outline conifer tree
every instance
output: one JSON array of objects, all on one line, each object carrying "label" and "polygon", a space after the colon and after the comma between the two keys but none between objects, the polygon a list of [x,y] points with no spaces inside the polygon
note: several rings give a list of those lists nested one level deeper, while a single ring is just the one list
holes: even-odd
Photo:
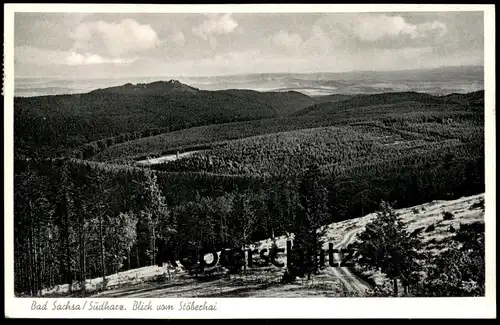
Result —
[{"label": "conifer tree", "polygon": [[158,233],[158,227],[161,221],[168,218],[169,213],[165,198],[158,185],[156,173],[152,172],[148,172],[144,183],[145,191],[143,198],[144,202],[144,209],[142,212],[142,216],[144,219],[149,233],[148,236],[149,243],[148,248],[149,262],[150,266],[155,264],[156,248],[156,241],[159,236]]},{"label": "conifer tree", "polygon": [[376,217],[373,221],[366,225],[365,231],[358,236],[358,241],[354,246],[360,256],[360,263],[370,265],[379,269],[389,277],[393,282],[393,294],[398,297],[398,280],[404,285],[406,292],[408,286],[417,282],[420,269],[418,261],[420,257],[419,250],[422,245],[417,233],[409,233],[397,214],[389,203],[382,202]]},{"label": "conifer tree", "polygon": [[311,165],[301,177],[298,190],[299,199],[294,226],[294,238],[292,250],[293,251],[290,272],[293,278],[296,276],[302,277],[306,273],[309,279],[311,274],[317,272],[319,268],[319,251],[322,247],[323,231],[322,233],[321,228],[328,215],[327,201],[328,197],[326,188],[320,182],[320,171],[318,165]]}]

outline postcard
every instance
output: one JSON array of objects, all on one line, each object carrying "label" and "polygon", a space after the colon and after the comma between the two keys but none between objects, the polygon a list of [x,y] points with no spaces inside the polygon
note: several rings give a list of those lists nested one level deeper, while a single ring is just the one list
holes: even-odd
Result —
[{"label": "postcard", "polygon": [[5,317],[15,318],[496,318],[495,10],[493,5],[402,5],[360,4],[345,5],[259,4],[208,5],[80,4],[8,4],[4,5],[4,183]]}]

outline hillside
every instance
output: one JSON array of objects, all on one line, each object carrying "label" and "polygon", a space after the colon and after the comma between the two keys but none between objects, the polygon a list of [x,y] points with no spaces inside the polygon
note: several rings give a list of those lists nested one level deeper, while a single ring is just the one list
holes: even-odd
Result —
[{"label": "hillside", "polygon": [[[363,296],[372,291],[374,286],[386,287],[387,282],[386,276],[378,272],[358,270],[358,264],[351,268],[343,267],[327,267],[310,281],[304,279],[292,284],[280,284],[281,277],[285,269],[272,266],[267,267],[257,266],[248,269],[247,273],[226,278],[216,276],[199,278],[189,275],[179,262],[179,267],[174,268],[166,264],[162,267],[149,266],[117,273],[107,277],[107,283],[103,287],[102,278],[89,279],[86,284],[87,294],[94,297],[135,297],[139,298],[188,297],[315,297]],[[449,231],[450,227],[459,228],[461,224],[484,223],[484,211],[476,204],[484,199],[484,193],[449,201],[434,201],[416,206],[396,210],[410,232],[417,230],[422,231],[423,252],[436,256],[448,249],[448,241],[454,233]],[[328,250],[328,243],[333,243],[334,247],[345,248],[356,241],[357,235],[365,229],[366,224],[374,218],[376,214],[372,213],[362,217],[326,225],[325,243],[323,249]],[[68,296],[68,285],[60,285],[43,290],[42,296]],[[271,238],[259,242],[251,247],[260,250],[271,247]],[[286,248],[286,236],[276,238],[277,247]],[[454,214],[454,219],[446,221],[441,219],[444,211]],[[278,261],[286,264],[286,252],[280,254]],[[212,257],[208,254],[204,259],[211,263]],[[216,265],[212,269],[216,274],[220,267]],[[76,283],[73,290],[78,290]],[[171,275],[169,280],[167,271]],[[289,239],[293,239],[292,233]]]},{"label": "hillside", "polygon": [[[159,156],[179,151],[205,149],[233,140],[262,135],[321,127],[353,125],[359,123],[381,123],[385,126],[413,132],[429,134],[442,133],[440,130],[447,129],[440,137],[448,138],[455,138],[462,133],[468,133],[475,129],[468,128],[460,129],[460,125],[466,126],[471,122],[482,127],[484,101],[481,97],[485,92],[476,92],[462,95],[457,94],[443,98],[425,94],[415,93],[393,93],[353,97],[337,95],[315,98],[319,103],[300,110],[293,116],[274,119],[266,119],[195,127],[139,139],[135,139],[100,150],[92,159],[104,161],[129,162],[133,160]],[[446,121],[453,121],[453,124],[445,124]]]},{"label": "hillside", "polygon": [[168,81],[160,81],[149,83],[150,84],[141,83],[134,85],[130,83],[120,86],[106,88],[102,89],[98,89],[90,92],[90,93],[113,94],[129,95],[160,96],[172,95],[185,94],[195,94],[200,90],[181,83],[177,80],[170,80]]},{"label": "hillside", "polygon": [[[191,126],[280,117],[287,115],[315,103],[313,99],[297,92],[267,93],[243,90],[201,91],[175,81],[133,85],[127,84],[122,86],[101,89],[82,94],[15,98],[14,103],[14,118],[16,155],[33,155],[50,156],[66,154],[67,150],[90,142],[113,137],[112,143],[127,141],[130,137],[135,138],[186,128]],[[116,139],[122,134],[126,134],[124,139]]]},{"label": "hillside", "polygon": [[479,99],[484,98],[484,91],[480,91],[466,94],[455,94],[444,96],[436,96],[424,93],[410,92],[385,93],[369,95],[357,95],[344,100],[321,102],[317,104],[303,109],[293,114],[295,116],[302,116],[307,115],[322,116],[331,114],[346,113],[350,113],[360,108],[372,110],[383,110],[387,113],[395,109],[395,113],[406,111],[409,112],[416,109],[421,110],[434,110],[438,109],[444,111],[448,110],[450,111],[454,110],[467,109],[473,106],[481,105]]}]

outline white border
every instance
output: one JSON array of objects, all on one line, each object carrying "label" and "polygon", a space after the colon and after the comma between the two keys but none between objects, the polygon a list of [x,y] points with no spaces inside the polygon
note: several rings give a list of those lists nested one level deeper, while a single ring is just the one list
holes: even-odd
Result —
[{"label": "white border", "polygon": [[[495,5],[416,5],[398,4],[394,5],[366,4],[341,5],[321,4],[316,5],[298,4],[277,5],[273,4],[205,5],[185,5],[101,4],[4,4],[4,11],[4,177],[4,193],[5,315],[10,318],[496,318],[496,262],[495,258],[496,240],[495,228],[496,224],[496,165],[495,108]],[[102,301],[106,300],[110,303],[122,303],[128,308],[128,312],[98,311],[87,312],[69,311],[50,311],[54,299],[15,298],[13,287],[13,127],[14,61],[14,12],[67,12],[174,13],[225,12],[239,13],[306,12],[410,12],[412,11],[483,11],[485,28],[484,36],[485,106],[485,161],[486,191],[485,195],[486,209],[485,215],[486,229],[486,297],[474,298],[304,298],[297,299],[273,298],[225,298],[187,299],[183,298],[155,299],[135,299],[131,298],[109,299],[59,299],[60,302]],[[213,303],[217,304],[217,311],[182,312],[178,311],[130,311],[134,300],[147,302],[172,304],[177,307],[180,301],[191,301]],[[31,311],[31,305],[34,300],[41,302],[49,301],[49,311]]]}]

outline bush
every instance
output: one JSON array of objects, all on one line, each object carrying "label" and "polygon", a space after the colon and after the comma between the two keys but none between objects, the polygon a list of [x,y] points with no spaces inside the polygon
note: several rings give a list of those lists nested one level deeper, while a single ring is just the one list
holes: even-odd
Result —
[{"label": "bush", "polygon": [[425,232],[431,232],[435,230],[435,226],[436,225],[432,224],[430,225],[426,228]]},{"label": "bush", "polygon": [[412,211],[414,214],[418,214],[419,212],[418,208],[413,208]]},{"label": "bush", "polygon": [[443,214],[443,220],[452,220],[454,217],[453,213],[452,213],[448,211],[444,211]]},{"label": "bush", "polygon": [[270,249],[269,254],[270,258],[271,256],[276,258],[278,253],[278,247],[275,240],[274,239]]},{"label": "bush", "polygon": [[426,242],[428,243],[426,244],[431,245],[435,245],[439,243],[439,242],[436,238],[432,238]]},{"label": "bush", "polygon": [[287,284],[295,282],[295,277],[287,270],[286,270],[283,275],[281,281],[282,284]]},{"label": "bush", "polygon": [[485,206],[485,202],[483,198],[482,198],[477,202],[473,203],[470,207],[469,210],[482,209],[484,212]]},{"label": "bush", "polygon": [[424,229],[424,227],[419,227],[421,228],[415,228],[417,229],[413,230],[412,235],[417,235],[421,233]]}]

